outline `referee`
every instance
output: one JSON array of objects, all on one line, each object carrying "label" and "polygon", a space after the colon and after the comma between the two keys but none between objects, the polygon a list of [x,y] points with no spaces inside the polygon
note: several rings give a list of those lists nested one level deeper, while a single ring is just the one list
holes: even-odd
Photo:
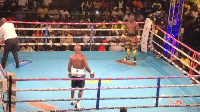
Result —
[{"label": "referee", "polygon": [[0,39],[3,35],[4,37],[4,43],[5,43],[3,56],[2,61],[1,63],[3,68],[5,69],[7,58],[10,50],[11,52],[12,50],[12,53],[14,57],[16,64],[16,68],[19,68],[20,67],[18,57],[18,52],[17,54],[18,48],[18,41],[17,36],[14,25],[13,23],[7,23],[6,19],[4,18],[2,18],[0,22],[1,27],[0,28]]}]

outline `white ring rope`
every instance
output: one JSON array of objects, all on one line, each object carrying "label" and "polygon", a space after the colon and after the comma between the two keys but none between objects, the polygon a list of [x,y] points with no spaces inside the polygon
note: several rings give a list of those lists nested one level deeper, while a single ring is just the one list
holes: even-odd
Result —
[{"label": "white ring rope", "polygon": [[[87,87],[89,88],[53,88],[37,89],[17,89],[12,91],[18,91],[16,92],[22,91],[20,92],[25,91],[59,91],[74,90],[98,90],[99,88],[97,87],[89,87],[91,88]],[[126,86],[124,87],[102,87],[100,88],[101,90],[116,89],[131,89],[146,88],[156,88],[159,86]],[[194,84],[190,85],[163,85],[159,87],[161,88],[176,87],[189,87],[200,86],[200,84]]]},{"label": "white ring rope", "polygon": [[[68,29],[56,28],[48,28],[49,31],[54,30],[58,31],[56,30],[66,31],[70,31],[68,30],[73,31],[91,31],[91,29]],[[48,30],[45,28],[14,28],[17,30]],[[94,31],[111,31],[116,30],[123,31],[123,29],[92,29]]]},{"label": "white ring rope", "polygon": [[[191,66],[186,63],[178,58],[176,55],[172,54],[168,51],[167,52],[169,53],[174,57],[180,61],[182,62],[180,63],[182,63],[188,67],[193,69],[191,70],[193,70],[198,73],[200,74],[200,71],[198,71]],[[177,50],[185,54],[184,52],[180,50],[175,47],[170,43],[164,40],[163,38],[156,34],[151,31],[149,31],[158,37],[160,39],[164,41]],[[153,42],[158,46],[164,50],[166,49],[159,44],[154,41],[151,42]],[[188,55],[186,53],[186,56],[197,63],[200,63],[200,62],[196,61],[198,60],[193,59]]]},{"label": "white ring rope", "polygon": [[[30,39],[35,38],[90,38],[90,36],[46,36],[48,37],[42,36],[18,36],[19,39],[32,38]],[[123,36],[91,36],[94,38],[120,38]]]},{"label": "white ring rope", "polygon": [[[156,34],[152,31],[150,30],[151,33],[155,35],[160,39],[168,44],[172,47],[186,56],[191,60],[196,62],[196,63],[200,64],[200,62],[195,59],[191,58],[189,55],[177,48],[167,41],[163,39],[163,38]],[[162,47],[163,51],[164,50],[166,49]]]}]

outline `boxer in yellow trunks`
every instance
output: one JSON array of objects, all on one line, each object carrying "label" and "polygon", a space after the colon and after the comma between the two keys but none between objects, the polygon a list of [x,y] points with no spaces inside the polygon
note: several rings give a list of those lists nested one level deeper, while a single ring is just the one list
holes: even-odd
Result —
[{"label": "boxer in yellow trunks", "polygon": [[[75,52],[70,58],[68,64],[68,77],[73,78],[85,78],[86,74],[86,70],[90,73],[90,77],[93,78],[94,76],[94,72],[88,67],[87,60],[85,55],[81,53],[81,47],[80,45],[76,45],[74,48]],[[71,87],[74,88],[84,88],[85,82],[85,80],[72,80]],[[75,108],[81,109],[79,108],[81,108],[80,104],[80,100],[77,100],[77,102]],[[78,94],[78,98],[81,98],[83,93],[83,90],[79,90]],[[74,98],[75,90],[71,90],[71,98]],[[71,105],[72,105],[76,102],[72,101],[71,100]],[[70,67],[74,66],[73,67],[73,68]]]},{"label": "boxer in yellow trunks", "polygon": [[134,21],[135,19],[136,18],[132,15],[130,15],[129,20],[125,25],[125,28],[123,34],[124,35],[125,35],[125,39],[124,37],[123,39],[124,36],[123,37],[122,35],[122,40],[126,43],[124,43],[127,53],[126,59],[125,57],[123,60],[130,60],[130,50],[132,50],[134,59],[133,63],[136,64],[136,59],[137,43],[140,39],[140,29],[138,24]]}]

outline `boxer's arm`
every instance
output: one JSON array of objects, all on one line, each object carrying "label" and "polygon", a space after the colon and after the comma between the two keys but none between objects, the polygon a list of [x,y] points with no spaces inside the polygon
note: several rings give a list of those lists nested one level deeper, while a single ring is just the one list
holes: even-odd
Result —
[{"label": "boxer's arm", "polygon": [[94,73],[88,66],[86,57],[84,57],[84,66],[86,70],[90,73],[90,78],[94,78]]},{"label": "boxer's arm", "polygon": [[72,67],[71,56],[68,63],[68,77],[71,77],[71,65]]},{"label": "boxer's arm", "polygon": [[91,73],[91,71],[88,65],[86,57],[84,57],[83,62],[84,60],[83,64],[84,62],[84,66],[86,70],[90,73]]},{"label": "boxer's arm", "polygon": [[124,30],[122,35],[126,35],[126,34],[128,27],[127,29],[127,24],[126,22]]},{"label": "boxer's arm", "polygon": [[140,34],[140,28],[138,24],[136,22],[136,27],[138,34],[139,36]]}]

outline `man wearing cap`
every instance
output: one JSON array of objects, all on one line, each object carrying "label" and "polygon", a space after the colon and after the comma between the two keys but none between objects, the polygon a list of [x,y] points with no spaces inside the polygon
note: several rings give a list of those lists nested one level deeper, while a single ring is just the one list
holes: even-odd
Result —
[{"label": "man wearing cap", "polygon": [[114,7],[113,12],[112,10],[111,16],[117,18],[115,17],[119,16],[123,17],[124,13],[120,10],[119,9],[118,7]]},{"label": "man wearing cap", "polygon": [[2,18],[0,22],[1,27],[0,28],[0,39],[3,35],[4,36],[5,44],[4,49],[3,58],[1,63],[3,68],[5,69],[7,58],[10,50],[11,51],[12,51],[14,58],[14,59],[16,63],[16,68],[17,68],[21,67],[19,66],[18,53],[17,54],[18,48],[18,41],[17,36],[14,25],[13,23],[7,23],[6,19],[4,18]]}]

